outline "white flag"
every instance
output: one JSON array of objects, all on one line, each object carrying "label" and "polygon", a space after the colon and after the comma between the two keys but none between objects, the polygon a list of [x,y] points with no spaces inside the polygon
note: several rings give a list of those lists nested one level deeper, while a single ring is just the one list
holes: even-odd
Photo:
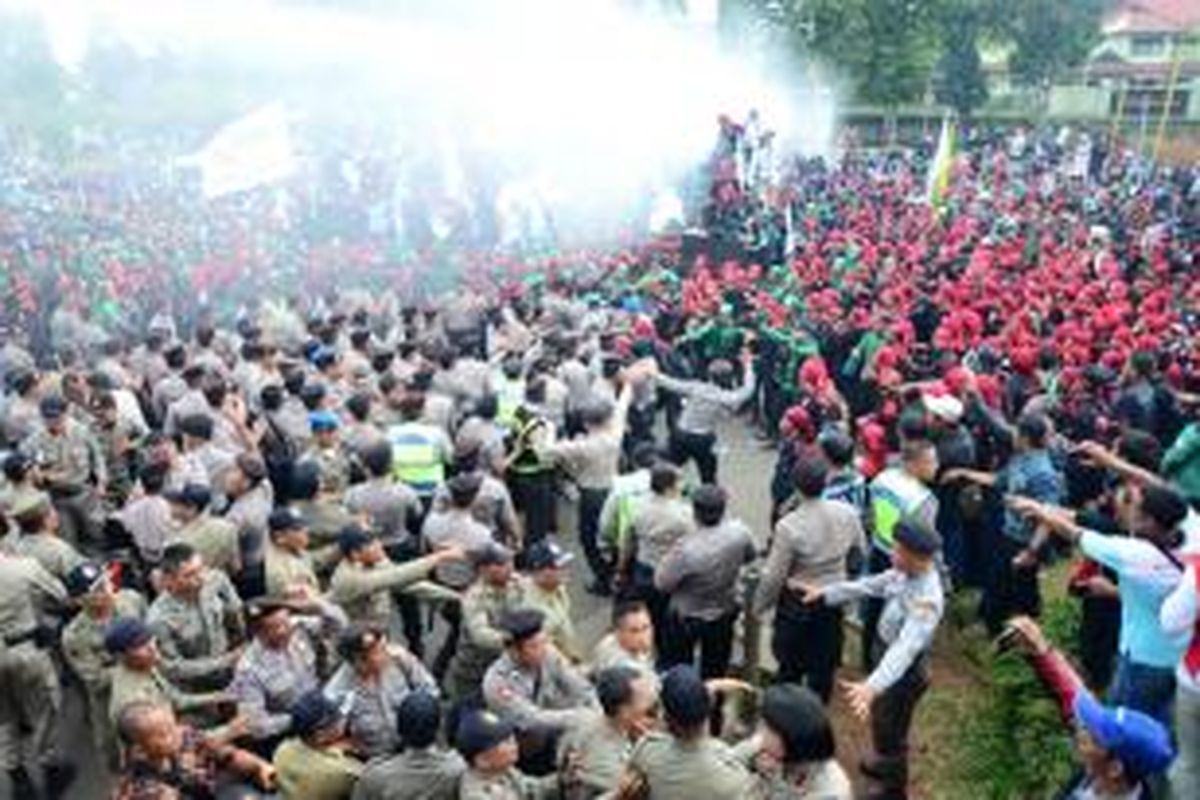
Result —
[{"label": "white flag", "polygon": [[202,173],[202,187],[205,197],[211,198],[245,190],[286,178],[294,172],[296,164],[288,129],[286,110],[282,103],[273,103],[249,114],[225,126],[198,152],[180,161],[185,164],[198,166]]}]

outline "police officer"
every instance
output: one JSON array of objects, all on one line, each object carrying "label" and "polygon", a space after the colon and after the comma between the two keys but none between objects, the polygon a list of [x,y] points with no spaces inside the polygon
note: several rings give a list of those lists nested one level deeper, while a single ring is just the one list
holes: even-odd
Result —
[{"label": "police officer", "polygon": [[402,422],[387,429],[387,437],[392,447],[394,475],[398,480],[412,488],[427,508],[436,490],[445,479],[446,468],[452,461],[452,446],[445,430],[421,420],[425,405],[424,395],[417,393],[408,393],[401,400],[399,410]]},{"label": "police officer", "polygon": [[808,586],[804,588],[805,602],[839,605],[867,596],[885,598],[875,646],[878,664],[865,681],[842,683],[852,710],[861,720],[869,717],[874,757],[863,761],[860,769],[876,784],[874,796],[893,798],[906,797],[908,774],[908,734],[916,707],[929,686],[927,655],[944,609],[943,588],[935,560],[942,544],[937,532],[916,521],[902,519],[894,528],[893,567],[882,573],[854,581],[837,583],[824,587]]},{"label": "police officer", "polygon": [[398,744],[398,711],[405,698],[412,692],[420,690],[438,696],[439,690],[432,676],[419,659],[399,645],[390,645],[383,630],[355,624],[344,632],[338,640],[338,653],[343,662],[325,686],[324,693],[346,708],[349,735],[354,739],[357,750],[370,758],[386,756],[394,752]]},{"label": "police officer", "polygon": [[462,636],[449,673],[449,685],[451,696],[458,701],[476,693],[488,667],[503,651],[505,638],[499,622],[508,611],[528,605],[528,579],[514,572],[512,552],[497,543],[476,555],[476,579],[462,597],[463,625]]},{"label": "police officer", "polygon": [[21,532],[13,547],[14,554],[34,559],[59,580],[65,580],[69,572],[85,560],[72,545],[59,537],[59,518],[47,495],[38,493],[22,496],[10,513]]},{"label": "police officer", "polygon": [[16,797],[37,797],[36,790],[22,762],[22,752],[31,752],[44,771],[47,790],[57,798],[73,780],[75,767],[61,758],[58,750],[59,738],[56,727],[61,705],[59,678],[47,650],[45,635],[38,623],[38,604],[43,601],[60,606],[66,605],[68,597],[64,587],[35,560],[0,553],[0,671],[0,764],[7,772]]},{"label": "police officer", "polygon": [[143,619],[146,609],[145,599],[139,593],[126,589],[116,590],[104,569],[96,562],[82,562],[69,572],[64,583],[72,599],[80,605],[80,610],[62,632],[61,647],[66,662],[83,685],[89,723],[93,730],[93,739],[98,751],[114,764],[117,752],[107,715],[111,692],[111,669],[116,661],[104,646],[105,633],[112,621],[119,617]]},{"label": "police officer", "polygon": [[350,460],[340,443],[338,434],[340,423],[336,415],[331,411],[322,409],[310,413],[309,418],[312,435],[312,442],[309,448],[301,457],[300,461],[312,461],[318,465],[320,491],[330,495],[339,496],[349,485],[351,470]]},{"label": "police officer", "polygon": [[513,426],[509,439],[509,455],[505,474],[510,486],[515,504],[524,518],[525,535],[528,543],[536,542],[557,531],[556,513],[557,499],[555,495],[555,466],[541,455],[543,450],[554,438],[553,424],[539,414],[529,399],[530,392],[536,397],[538,389],[544,389],[544,383],[533,382],[527,391],[526,402],[514,412]]},{"label": "police officer", "polygon": [[212,492],[208,487],[195,483],[189,483],[179,489],[165,492],[164,496],[171,506],[172,517],[179,526],[175,539],[187,544],[197,552],[207,566],[221,571],[231,579],[237,578],[241,571],[242,562],[238,528],[228,521],[210,514],[209,509],[212,499]]},{"label": "police officer", "polygon": [[215,690],[228,685],[241,650],[240,643],[244,636],[243,603],[225,573],[207,568],[199,553],[190,545],[181,542],[166,547],[162,564],[162,592],[149,607],[145,622],[153,633],[171,674],[185,686],[199,690]]},{"label": "police officer", "polygon": [[363,769],[363,763],[347,754],[348,743],[345,737],[345,719],[339,706],[316,688],[299,696],[290,709],[290,727],[294,736],[284,741],[275,751],[273,762],[276,783],[283,797],[310,800],[348,800]]},{"label": "police officer", "polygon": [[455,737],[455,746],[468,765],[459,790],[458,800],[549,800],[558,796],[558,775],[549,775],[539,779],[524,775],[517,768],[519,753],[514,723],[489,710],[470,709],[461,716]]},{"label": "police officer", "polygon": [[635,743],[656,725],[657,684],[632,666],[617,666],[600,670],[593,676],[602,713],[592,715],[583,723],[567,733],[560,751],[560,774],[567,776],[565,796],[570,800],[592,800],[599,796],[607,796],[616,790]]},{"label": "police officer", "polygon": [[752,778],[736,754],[723,742],[710,736],[708,731],[712,707],[709,690],[693,667],[680,664],[664,674],[660,695],[666,726],[666,731],[647,733],[634,748],[621,784],[625,790],[638,785],[646,788],[655,800],[721,800],[751,796]]},{"label": "police officer", "polygon": [[306,521],[300,513],[289,507],[282,507],[273,510],[268,520],[269,535],[270,539],[265,549],[265,586],[267,595],[277,597],[286,595],[298,587],[305,587],[312,591],[318,591],[320,587],[313,556],[308,548],[309,540]]},{"label": "police officer", "polygon": [[107,483],[107,467],[99,443],[87,427],[67,414],[67,402],[61,395],[48,395],[42,398],[39,406],[43,425],[21,444],[21,450],[32,457],[40,465],[43,482],[61,519],[64,538],[80,546],[94,545],[98,542],[99,526],[96,516],[99,510],[98,497],[103,494]]},{"label": "police officer", "polygon": [[379,540],[370,532],[357,525],[349,525],[339,535],[339,547],[343,557],[332,576],[329,589],[330,598],[341,606],[351,620],[386,630],[390,628],[394,605],[393,592],[400,591],[429,599],[455,602],[461,598],[458,594],[425,579],[439,565],[464,558],[463,551],[450,547],[421,558],[399,564],[391,562],[387,557]]},{"label": "police officer", "polygon": [[530,580],[529,604],[544,614],[544,626],[552,644],[572,663],[579,663],[583,656],[573,622],[571,600],[566,581],[568,567],[574,560],[574,556],[552,541],[544,540],[532,546],[525,554],[525,568]]},{"label": "police officer", "polygon": [[419,690],[408,693],[397,712],[397,732],[403,749],[397,755],[371,762],[354,788],[353,800],[458,800],[459,785],[467,766],[458,752],[441,748],[437,742],[441,724],[441,713],[438,698],[430,692]]},{"label": "police officer", "polygon": [[505,651],[488,669],[483,681],[483,694],[489,708],[510,717],[516,725],[521,746],[521,764],[524,771],[538,776],[554,770],[554,756],[559,738],[564,731],[583,720],[585,712],[594,707],[595,699],[590,685],[582,674],[576,671],[551,644],[544,628],[544,615],[535,608],[519,608],[507,613],[500,623],[505,637]]}]

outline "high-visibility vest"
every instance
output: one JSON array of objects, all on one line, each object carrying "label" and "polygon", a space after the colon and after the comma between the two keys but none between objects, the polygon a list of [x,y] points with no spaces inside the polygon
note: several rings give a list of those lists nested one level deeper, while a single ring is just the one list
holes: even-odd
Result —
[{"label": "high-visibility vest", "polygon": [[431,495],[444,480],[445,466],[434,431],[428,425],[413,422],[395,426],[389,430],[388,435],[393,457],[393,475],[400,481],[408,485],[420,494]]},{"label": "high-visibility vest", "polygon": [[497,414],[496,419],[498,423],[507,429],[513,429],[516,411],[524,400],[525,382],[521,379],[511,379],[502,376],[498,381],[497,390]]},{"label": "high-visibility vest", "polygon": [[899,467],[892,467],[879,474],[870,485],[870,514],[872,523],[873,543],[883,551],[890,553],[894,542],[895,529],[900,521],[917,510],[932,494],[929,488]]},{"label": "high-visibility vest", "polygon": [[537,417],[528,418],[524,423],[518,423],[515,432],[513,451],[519,451],[511,465],[511,471],[516,474],[537,474],[550,469],[550,465],[544,463],[529,440],[535,430],[539,427],[547,424],[545,420]]}]

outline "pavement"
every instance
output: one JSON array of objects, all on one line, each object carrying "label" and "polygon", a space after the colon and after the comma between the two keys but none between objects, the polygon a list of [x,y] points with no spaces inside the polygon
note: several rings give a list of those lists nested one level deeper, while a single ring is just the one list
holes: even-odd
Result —
[{"label": "pavement", "polygon": [[[720,482],[730,492],[731,512],[745,521],[763,544],[769,533],[770,497],[769,486],[775,460],[775,451],[753,435],[743,420],[734,420],[720,433]],[[80,776],[67,795],[68,800],[103,800],[111,789],[112,779],[104,765],[96,758],[84,718],[81,697],[76,689],[67,689],[61,730],[66,752],[80,766]],[[586,566],[576,537],[565,536],[562,543],[580,556],[573,564],[570,586],[577,632],[587,649],[605,633],[609,622],[610,600],[592,596],[583,589],[587,581]],[[569,503],[564,503],[560,513],[560,522],[565,530],[574,531],[574,513]],[[0,775],[0,800],[27,800],[23,798],[14,798],[4,776]],[[740,645],[734,657],[737,664],[742,660]],[[770,659],[765,647],[761,647],[764,662]],[[689,469],[694,480],[694,467]],[[769,641],[764,633],[762,642]]]}]

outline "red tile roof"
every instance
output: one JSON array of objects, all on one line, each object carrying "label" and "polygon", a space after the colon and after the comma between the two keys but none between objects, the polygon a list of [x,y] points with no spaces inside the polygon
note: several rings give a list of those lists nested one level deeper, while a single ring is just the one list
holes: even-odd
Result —
[{"label": "red tile roof", "polygon": [[1165,33],[1185,31],[1200,28],[1200,0],[1118,0],[1114,7],[1105,17],[1103,27],[1105,34],[1128,33]]}]

